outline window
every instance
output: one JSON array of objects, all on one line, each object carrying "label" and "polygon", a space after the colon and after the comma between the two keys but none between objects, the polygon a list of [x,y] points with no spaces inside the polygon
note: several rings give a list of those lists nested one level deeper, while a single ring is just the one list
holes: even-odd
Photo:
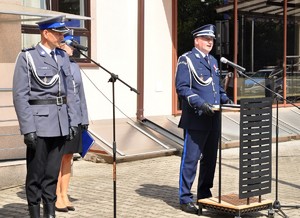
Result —
[{"label": "window", "polygon": [[[61,12],[83,16],[90,16],[90,0],[42,0],[38,1],[34,0],[23,0],[23,5],[25,6],[38,8]],[[90,20],[78,20],[72,19],[66,21],[66,26],[74,30],[74,35],[76,40],[81,44],[90,48],[91,43],[90,36],[91,36],[90,29]],[[37,19],[32,19],[32,16],[31,19],[23,19],[22,26],[22,32],[23,34],[22,39],[23,47],[29,47],[34,46],[39,39],[39,31],[38,27],[35,23]],[[91,62],[83,56],[77,51],[75,50],[73,56],[77,62],[86,63]],[[91,55],[89,50],[87,55]]]}]

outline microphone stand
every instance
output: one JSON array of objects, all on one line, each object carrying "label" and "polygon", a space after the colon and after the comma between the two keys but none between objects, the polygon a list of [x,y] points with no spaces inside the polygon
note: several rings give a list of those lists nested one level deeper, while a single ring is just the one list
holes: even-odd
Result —
[{"label": "microphone stand", "polygon": [[238,73],[243,76],[252,81],[256,84],[264,88],[264,89],[269,91],[269,92],[274,94],[276,99],[276,144],[276,153],[275,158],[276,156],[276,162],[275,166],[276,170],[275,189],[275,200],[273,204],[273,208],[277,210],[282,213],[285,218],[289,218],[288,217],[282,210],[281,207],[289,207],[300,208],[300,205],[287,205],[285,206],[281,205],[278,199],[278,158],[279,160],[278,153],[278,141],[279,129],[278,120],[279,118],[278,107],[279,109],[278,104],[279,99],[280,99],[287,102],[300,110],[300,107],[296,105],[292,102],[289,100],[284,98],[283,96],[267,87],[256,81],[252,78],[242,72],[237,70]]},{"label": "microphone stand", "polygon": [[[222,98],[220,93],[220,99],[219,97],[220,105],[220,112],[219,117],[220,115],[219,129],[220,127],[219,134],[219,166],[218,171],[219,169],[219,176],[218,174],[219,180],[218,197],[218,203],[221,203],[222,199],[221,197],[222,191],[222,171],[221,173],[222,169],[222,150],[222,105],[221,100]],[[219,81],[219,85],[221,88],[222,80],[222,64],[220,66]]]},{"label": "microphone stand", "polygon": [[82,52],[80,49],[76,48],[78,52],[92,62],[105,71],[111,76],[108,82],[111,82],[112,84],[112,96],[113,116],[113,196],[114,202],[113,200],[114,208],[113,212],[114,214],[114,218],[116,218],[116,145],[116,136],[115,117],[115,83],[118,79],[121,82],[131,90],[129,91],[133,91],[137,94],[139,94],[139,93],[136,89],[132,87],[122,80],[116,74],[112,73],[106,69],[89,57],[83,53]]}]

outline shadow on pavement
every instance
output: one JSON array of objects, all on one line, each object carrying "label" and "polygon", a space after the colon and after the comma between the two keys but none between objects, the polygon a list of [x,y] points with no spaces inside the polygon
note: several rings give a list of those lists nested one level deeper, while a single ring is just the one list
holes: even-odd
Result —
[{"label": "shadow on pavement", "polygon": [[177,209],[180,209],[178,201],[178,188],[164,185],[148,184],[141,184],[142,188],[137,189],[136,192],[140,195],[146,197],[162,200],[163,201],[170,206]]},{"label": "shadow on pavement", "polygon": [[2,207],[4,208],[0,208],[0,218],[15,217],[23,217],[25,216],[23,215],[28,213],[28,209],[27,204],[13,203],[11,204],[7,204]]},{"label": "shadow on pavement", "polygon": [[25,189],[25,187],[23,186],[21,191],[17,192],[16,195],[21,199],[26,201],[27,202],[26,194]]}]

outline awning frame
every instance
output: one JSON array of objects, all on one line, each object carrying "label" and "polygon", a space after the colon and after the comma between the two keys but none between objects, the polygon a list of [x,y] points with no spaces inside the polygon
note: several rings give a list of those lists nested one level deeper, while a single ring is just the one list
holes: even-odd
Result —
[{"label": "awning frame", "polygon": [[51,17],[61,15],[65,15],[67,19],[74,20],[91,20],[91,17],[84,16],[67,13],[42,9],[38,8],[28,7],[22,5],[10,3],[0,3],[0,14],[5,14],[20,15],[36,17],[31,19],[25,18],[27,19],[22,19],[19,21],[37,21],[46,17]]}]

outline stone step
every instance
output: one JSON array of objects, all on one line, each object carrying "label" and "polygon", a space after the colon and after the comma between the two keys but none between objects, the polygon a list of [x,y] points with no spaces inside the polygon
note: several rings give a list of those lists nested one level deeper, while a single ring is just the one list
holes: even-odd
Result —
[{"label": "stone step", "polygon": [[0,190],[1,190],[17,186],[23,185],[25,184],[26,168],[26,161],[24,160],[15,160],[13,161],[8,161],[0,162]]},{"label": "stone step", "polygon": [[23,137],[20,133],[19,128],[19,126],[15,125],[11,126],[0,126],[0,142],[1,140],[0,147],[0,161],[12,160],[19,159],[25,159],[26,146],[25,145],[23,141]]},{"label": "stone step", "polygon": [[0,118],[1,122],[10,121],[17,121],[17,115],[16,115],[14,107],[10,106],[5,107],[5,106],[1,107],[0,108]]},{"label": "stone step", "polygon": [[0,92],[0,100],[1,98],[0,106],[4,107],[5,105],[5,107],[9,106],[13,106],[12,93],[11,91],[4,91]]}]

